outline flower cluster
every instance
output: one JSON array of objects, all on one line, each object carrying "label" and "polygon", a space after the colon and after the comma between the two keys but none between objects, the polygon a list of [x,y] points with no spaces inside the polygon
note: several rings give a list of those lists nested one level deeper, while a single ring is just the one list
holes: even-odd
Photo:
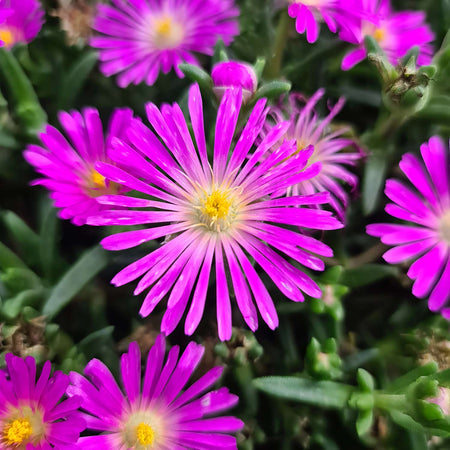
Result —
[{"label": "flower cluster", "polygon": [[377,42],[386,55],[391,64],[396,65],[399,59],[404,56],[415,46],[419,46],[419,53],[417,61],[418,65],[430,64],[433,51],[431,43],[434,39],[434,34],[425,22],[425,13],[421,11],[408,11],[396,12],[392,10],[389,0],[353,0],[354,8],[361,10],[361,15],[357,22],[356,33],[355,28],[350,31],[342,30],[340,34],[341,39],[357,45],[356,49],[350,51],[344,58],[342,62],[342,70],[348,70],[364,59],[367,54],[364,44],[364,38],[371,35]]},{"label": "flower cluster", "polygon": [[[178,346],[172,347],[164,364],[165,348],[164,336],[159,335],[148,355],[144,379],[141,387],[141,355],[136,342],[132,342],[121,360],[121,372],[125,395],[119,387],[107,367],[100,361],[95,359],[89,362],[84,372],[90,381],[74,371],[69,376],[57,371],[51,375],[51,364],[46,362],[36,382],[36,363],[33,357],[22,358],[6,354],[6,371],[0,370],[0,449],[5,450],[32,449],[89,449],[116,450],[120,448],[161,450],[171,448],[187,448],[200,450],[214,446],[236,450],[236,438],[230,434],[238,431],[244,426],[241,420],[230,416],[212,417],[237,405],[238,398],[225,388],[211,391],[211,387],[218,381],[223,371],[219,366],[210,370],[186,389],[186,385],[203,356],[204,348],[192,341],[180,357]],[[87,429],[91,435],[80,438],[80,433]]]}]

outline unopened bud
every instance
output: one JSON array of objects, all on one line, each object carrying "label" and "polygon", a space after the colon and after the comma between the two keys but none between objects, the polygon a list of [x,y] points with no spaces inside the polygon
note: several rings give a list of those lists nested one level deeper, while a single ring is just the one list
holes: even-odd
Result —
[{"label": "unopened bud", "polygon": [[220,100],[227,88],[238,87],[242,88],[243,96],[243,103],[247,102],[252,96],[256,90],[258,81],[254,70],[252,66],[243,62],[231,61],[226,61],[216,64],[213,68],[211,74],[214,86],[213,91]]}]

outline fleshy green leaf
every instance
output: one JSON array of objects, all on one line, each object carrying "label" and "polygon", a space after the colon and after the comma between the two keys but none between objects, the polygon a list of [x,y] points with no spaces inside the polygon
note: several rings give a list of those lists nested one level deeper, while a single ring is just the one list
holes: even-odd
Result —
[{"label": "fleshy green leaf", "polygon": [[343,409],[346,405],[354,388],[343,384],[329,381],[314,381],[306,379],[293,377],[284,377],[272,376],[270,377],[257,378],[253,382],[257,388],[269,394],[277,397],[318,406],[325,408]]},{"label": "fleshy green leaf", "polygon": [[80,258],[75,265],[71,267],[54,288],[43,309],[43,314],[50,317],[55,316],[62,308],[66,306],[73,297],[80,292],[82,288],[106,266],[107,262],[106,252],[100,247],[94,247]]}]

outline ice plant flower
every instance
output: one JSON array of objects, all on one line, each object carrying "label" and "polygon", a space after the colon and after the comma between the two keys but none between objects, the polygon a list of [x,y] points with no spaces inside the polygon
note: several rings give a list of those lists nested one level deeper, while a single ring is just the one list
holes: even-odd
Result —
[{"label": "ice plant flower", "polygon": [[8,49],[19,43],[29,43],[34,39],[40,30],[44,22],[44,12],[40,3],[38,0],[3,0],[0,6],[0,10],[8,10],[6,19],[0,25],[0,39]]},{"label": "ice plant flower", "polygon": [[421,154],[424,166],[414,154],[406,153],[398,165],[415,189],[413,189],[394,179],[387,180],[385,193],[393,203],[386,204],[386,212],[392,216],[407,222],[406,224],[372,224],[367,227],[367,234],[381,238],[382,243],[395,246],[382,256],[387,262],[393,264],[414,260],[407,274],[414,281],[412,292],[416,297],[422,298],[428,296],[428,305],[431,311],[440,311],[445,318],[450,319],[450,307],[446,306],[450,298],[450,155],[443,141],[439,137],[435,136],[421,146]]},{"label": "ice plant flower", "polygon": [[179,77],[184,77],[178,66],[182,62],[199,65],[193,52],[211,55],[215,44],[220,37],[227,46],[239,32],[237,19],[239,11],[232,0],[136,0],[132,2],[116,0],[114,6],[99,5],[93,28],[101,34],[91,39],[91,45],[100,51],[101,71],[107,76],[118,74],[117,82],[120,87],[127,87],[130,83],[137,84],[144,82],[151,86],[156,80],[160,71],[167,73],[173,68]]},{"label": "ice plant flower", "polygon": [[99,435],[80,438],[78,443],[81,449],[115,450],[119,449],[154,450],[184,449],[201,450],[209,448],[237,449],[235,437],[229,434],[240,430],[243,426],[243,421],[231,416],[210,417],[236,406],[239,399],[225,388],[209,391],[222,375],[222,367],[216,367],[210,370],[185,390],[187,384],[203,355],[204,347],[191,341],[181,356],[179,346],[172,346],[164,364],[165,340],[163,336],[159,335],[149,353],[147,359],[144,377],[141,384],[141,354],[136,342],[131,343],[127,353],[122,355],[120,366],[122,382],[125,394],[119,387],[108,368],[100,360],[92,359],[85,368],[86,378],[77,373],[70,373],[72,385],[68,389],[69,395],[77,395],[83,398],[82,408],[85,412],[88,428],[103,433]]},{"label": "ice plant flower", "polygon": [[425,22],[425,13],[421,11],[408,11],[396,12],[392,11],[389,0],[355,0],[357,6],[364,11],[364,19],[360,19],[358,33],[349,33],[344,29],[340,34],[340,38],[359,46],[355,49],[350,51],[344,58],[341,66],[343,70],[348,70],[361,61],[368,55],[364,45],[364,36],[372,36],[383,50],[391,64],[397,65],[399,58],[403,57],[413,46],[418,46],[420,50],[417,61],[418,65],[430,64],[433,53],[433,49],[431,43],[435,37],[429,26]]},{"label": "ice plant flower", "polygon": [[29,356],[25,360],[10,353],[5,355],[6,365],[6,371],[0,370],[0,446],[1,450],[36,449],[73,449],[81,432],[87,427],[78,409],[81,403],[81,397],[76,396],[60,401],[69,384],[69,376],[57,371],[50,375],[51,367],[50,362],[46,362],[39,377],[36,382],[36,364],[35,359]]},{"label": "ice plant flower", "polygon": [[225,90],[231,87],[242,88],[243,99],[244,103],[248,101],[255,92],[257,87],[258,80],[255,72],[252,66],[246,63],[238,61],[224,61],[216,64],[211,71],[211,77],[214,85],[213,90],[217,97],[221,99]]},{"label": "ice plant flower", "polygon": [[357,9],[355,9],[353,0],[288,0],[289,5],[288,11],[289,16],[296,19],[296,29],[298,33],[302,34],[306,32],[307,42],[314,43],[317,39],[319,35],[319,26],[320,22],[325,22],[331,32],[335,33],[339,29],[345,29],[348,34],[352,35],[357,32],[358,20]]},{"label": "ice plant flower", "polygon": [[[289,96],[287,112],[278,107],[271,108],[271,119],[278,123],[284,120],[287,113],[290,125],[284,137],[288,139],[296,139],[296,153],[312,145],[314,150],[308,161],[308,166],[320,161],[322,169],[319,174],[307,180],[302,181],[288,188],[287,195],[309,195],[325,191],[330,192],[330,204],[342,220],[348,203],[348,196],[340,182],[345,182],[354,190],[358,183],[357,177],[346,168],[353,165],[364,155],[353,139],[342,136],[350,130],[346,126],[332,127],[330,125],[335,116],[340,112],[345,102],[345,98],[340,98],[325,118],[319,118],[314,109],[317,103],[324,96],[324,90],[320,89],[307,101],[302,95],[294,93]],[[352,147],[358,151],[341,151]]]},{"label": "ice plant flower", "polygon": [[113,111],[105,137],[98,111],[93,108],[86,108],[80,113],[76,111],[59,113],[59,119],[68,137],[69,141],[53,126],[47,126],[46,131],[39,135],[44,147],[29,144],[24,153],[25,159],[44,177],[32,182],[33,185],[42,185],[51,191],[50,196],[53,200],[55,207],[60,208],[58,215],[63,219],[69,219],[76,225],[85,225],[86,217],[104,208],[94,199],[100,195],[118,193],[123,192],[123,188],[116,184],[112,183],[95,170],[95,163],[99,161],[110,161],[107,155],[106,150],[111,139],[116,136],[123,136],[125,130],[134,115],[130,109],[118,109]]},{"label": "ice plant flower", "polygon": [[286,260],[283,253],[305,266],[322,271],[325,265],[314,253],[324,256],[332,255],[331,249],[319,241],[287,229],[283,225],[291,225],[323,230],[341,228],[341,224],[330,212],[299,206],[320,204],[328,201],[328,193],[277,199],[277,192],[285,192],[288,187],[316,175],[320,170],[320,163],[303,170],[313,147],[290,158],[294,150],[294,142],[288,142],[266,157],[274,144],[285,132],[289,124],[282,123],[272,129],[251,155],[250,150],[264,123],[267,112],[265,98],[257,102],[236,144],[233,140],[242,101],[241,89],[227,89],[218,109],[212,164],[208,161],[204,129],[202,101],[198,85],[190,88],[188,104],[196,146],[192,141],[186,121],[178,104],[162,106],[161,111],[153,104],[147,104],[147,116],[156,134],[136,120],[129,128],[128,137],[130,145],[114,138],[109,155],[116,164],[126,161],[136,176],[111,164],[97,164],[97,170],[106,178],[151,197],[151,199],[120,196],[104,196],[97,199],[101,204],[124,207],[128,210],[103,211],[87,220],[90,225],[153,225],[149,228],[117,234],[103,239],[102,244],[108,250],[119,250],[136,246],[146,241],[166,236],[165,243],[161,247],[122,270],[112,281],[116,285],[123,285],[143,275],[134,293],[138,294],[151,287],[140,310],[142,316],[149,315],[165,295],[169,294],[167,309],[160,328],[166,335],[172,332],[182,317],[192,293],[192,301],[186,320],[185,332],[192,335],[203,315],[209,280],[214,262],[219,337],[224,341],[232,337],[230,287],[234,290],[236,301],[248,326],[254,331],[258,325],[256,304],[263,319],[273,330],[278,324],[278,318],[271,298],[249,258],[253,258],[288,298],[295,301],[304,301],[303,291],[313,297],[321,297],[320,288],[309,276]]}]

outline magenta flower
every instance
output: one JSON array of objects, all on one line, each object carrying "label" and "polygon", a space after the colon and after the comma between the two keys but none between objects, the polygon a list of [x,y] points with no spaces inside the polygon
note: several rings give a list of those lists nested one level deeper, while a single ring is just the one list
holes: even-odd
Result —
[{"label": "magenta flower", "polygon": [[382,243],[395,246],[382,255],[387,262],[393,264],[414,260],[407,274],[414,281],[412,292],[415,296],[421,298],[429,296],[428,304],[431,311],[440,311],[445,318],[450,319],[450,307],[446,306],[450,298],[450,161],[449,154],[442,140],[436,136],[421,146],[421,154],[425,166],[412,154],[404,154],[399,166],[415,189],[411,189],[395,179],[386,180],[385,194],[394,202],[386,205],[386,211],[392,216],[407,222],[407,224],[372,224],[367,227],[367,233],[381,238]]},{"label": "magenta flower", "polygon": [[[146,105],[148,118],[156,134],[136,120],[129,128],[128,137],[130,145],[114,138],[109,156],[116,163],[126,162],[136,176],[111,164],[97,164],[97,170],[109,179],[151,197],[147,199],[121,196],[104,196],[97,199],[101,204],[128,208],[124,210],[103,211],[86,222],[92,225],[156,225],[146,229],[116,234],[103,240],[101,245],[110,250],[119,250],[136,246],[147,241],[166,236],[165,244],[122,270],[112,281],[116,285],[123,285],[143,275],[134,293],[138,294],[151,287],[140,310],[142,316],[149,315],[165,295],[169,294],[167,309],[160,328],[166,334],[170,334],[180,321],[192,295],[192,302],[187,315],[185,333],[192,334],[202,318],[213,261],[215,266],[218,332],[221,340],[232,337],[230,287],[234,290],[235,298],[247,324],[254,331],[258,325],[256,304],[265,322],[273,329],[278,325],[276,310],[269,294],[249,258],[253,258],[288,298],[295,301],[304,301],[302,291],[313,297],[321,297],[320,288],[310,277],[283,257],[283,253],[305,266],[322,271],[325,264],[309,251],[326,257],[332,254],[332,250],[319,241],[287,229],[283,225],[293,225],[321,230],[341,228],[341,224],[329,212],[300,206],[321,204],[328,201],[328,193],[277,199],[277,192],[316,175],[320,170],[320,163],[303,170],[313,148],[292,157],[294,142],[286,143],[268,156],[273,145],[285,133],[290,123],[283,123],[273,128],[250,156],[250,150],[264,123],[267,112],[265,98],[257,102],[237,143],[232,144],[242,101],[241,89],[227,89],[218,110],[212,165],[208,160],[204,129],[202,100],[198,86],[194,84],[190,90],[188,104],[196,146],[193,142],[179,105],[163,105],[161,111],[153,104]],[[144,212],[138,208],[151,208]],[[226,274],[229,269],[230,283]]]},{"label": "magenta flower", "polygon": [[91,45],[100,50],[101,71],[107,76],[118,74],[118,86],[125,87],[131,83],[138,84],[144,81],[150,86],[155,82],[160,72],[167,73],[173,68],[179,77],[184,77],[178,66],[182,62],[199,65],[193,52],[211,55],[215,44],[220,37],[227,46],[238,32],[238,19],[239,11],[232,0],[135,0],[131,2],[123,0],[115,0],[114,6],[98,5],[98,13],[93,28],[102,34],[91,39]]},{"label": "magenta flower", "polygon": [[73,449],[81,432],[87,427],[78,409],[81,403],[81,397],[75,396],[60,402],[69,384],[69,377],[58,370],[50,377],[51,364],[47,361],[44,365],[40,376],[36,382],[36,362],[31,356],[24,359],[8,353],[5,358],[6,362],[6,371],[0,370],[0,446],[1,450],[36,449]]},{"label": "magenta flower", "polygon": [[121,357],[121,377],[125,395],[119,387],[108,368],[99,360],[93,359],[86,365],[85,373],[89,380],[77,373],[71,373],[72,386],[68,388],[68,395],[78,395],[83,398],[82,409],[86,411],[85,416],[89,429],[102,432],[101,435],[80,438],[78,443],[81,449],[88,450],[148,449],[157,450],[188,449],[194,450],[213,449],[237,449],[236,438],[230,435],[243,427],[243,422],[237,418],[228,416],[210,417],[236,406],[238,397],[229,393],[228,389],[224,388],[207,392],[218,380],[223,372],[221,367],[213,368],[183,391],[204,353],[204,347],[191,341],[180,358],[178,346],[173,346],[170,350],[164,367],[165,341],[163,336],[159,335],[148,355],[143,383],[141,385],[141,356],[137,342],[131,342],[128,352]]},{"label": "magenta flower", "polygon": [[70,219],[76,225],[83,225],[86,221],[86,217],[104,209],[94,198],[101,195],[125,192],[121,186],[111,182],[94,169],[97,161],[110,162],[106,150],[112,138],[116,136],[121,137],[132,119],[133,113],[128,109],[117,109],[113,114],[109,123],[108,130],[105,138],[98,111],[93,108],[85,108],[81,115],[78,111],[64,112],[59,113],[59,120],[70,140],[69,141],[55,128],[47,125],[46,132],[39,134],[44,147],[30,144],[24,152],[25,159],[44,177],[34,181],[32,185],[41,185],[52,191],[50,195],[54,202],[54,207],[61,208],[58,214],[62,219]]},{"label": "magenta flower", "polygon": [[356,33],[358,24],[357,15],[358,10],[354,6],[354,0],[288,0],[289,6],[288,13],[291,17],[296,19],[296,29],[298,33],[302,34],[306,32],[307,42],[314,43],[317,39],[319,35],[319,23],[324,21],[332,33],[336,32],[339,29],[345,29],[349,35]]},{"label": "magenta flower", "polygon": [[[364,155],[353,139],[342,137],[350,129],[343,126],[330,128],[330,123],[343,107],[346,99],[342,98],[331,108],[327,117],[322,119],[318,117],[314,110],[315,106],[324,94],[324,90],[320,89],[308,100],[298,94],[290,94],[289,99],[288,118],[290,125],[284,137],[288,139],[296,139],[296,153],[312,145],[313,151],[307,163],[307,167],[320,161],[322,169],[317,175],[294,185],[288,188],[287,195],[310,195],[325,191],[330,193],[330,204],[342,220],[348,203],[348,195],[339,182],[346,182],[354,190],[358,183],[358,178],[345,167],[351,166]],[[278,123],[284,120],[284,110],[274,107],[271,111],[272,118]],[[356,148],[357,152],[341,151],[350,147]],[[299,103],[304,105],[300,108]]]},{"label": "magenta flower", "polygon": [[231,87],[242,88],[243,99],[244,103],[248,101],[255,92],[257,87],[258,82],[256,74],[253,67],[246,63],[238,61],[225,61],[219,63],[214,66],[211,72],[211,77],[214,85],[213,90],[216,95],[220,100],[227,89]]},{"label": "magenta flower", "polygon": [[[35,0],[3,0],[0,6],[0,9],[6,11],[6,19],[0,23],[0,39],[8,49],[19,43],[29,43],[34,39],[40,30],[44,22],[44,12],[39,1]],[[0,11],[0,17],[4,15]]]},{"label": "magenta flower", "polygon": [[364,36],[371,36],[376,40],[386,55],[391,64],[397,65],[398,59],[404,56],[413,46],[419,46],[420,50],[417,61],[418,65],[430,64],[433,53],[431,43],[435,37],[429,26],[425,22],[425,13],[421,11],[404,11],[396,13],[391,8],[389,0],[355,0],[356,4],[364,11],[364,19],[360,20],[358,34],[349,33],[344,29],[340,34],[340,38],[359,46],[355,49],[349,52],[344,58],[341,66],[343,70],[348,70],[361,61],[368,55],[364,45]]}]

